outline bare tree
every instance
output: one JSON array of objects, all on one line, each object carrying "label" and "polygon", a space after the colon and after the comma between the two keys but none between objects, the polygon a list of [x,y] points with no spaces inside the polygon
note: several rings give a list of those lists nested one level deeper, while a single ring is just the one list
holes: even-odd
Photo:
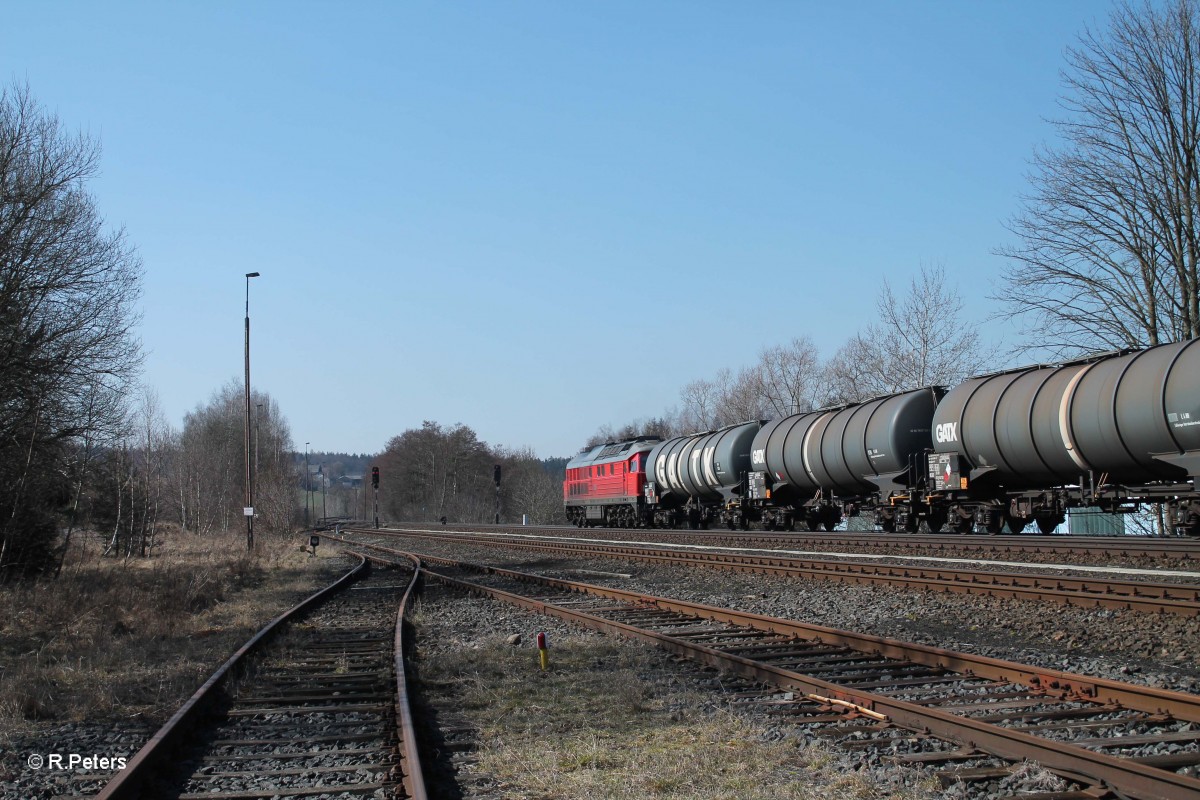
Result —
[{"label": "bare tree", "polygon": [[500,449],[498,454],[504,466],[503,491],[503,507],[508,510],[510,520],[515,522],[527,517],[530,524],[552,524],[565,522],[563,495],[563,475],[561,469],[550,472],[530,448],[509,452]]},{"label": "bare tree", "polygon": [[975,324],[963,315],[962,302],[956,290],[948,284],[943,267],[922,267],[919,275],[911,279],[907,293],[899,298],[886,281],[876,304],[877,320],[848,341],[829,363],[827,375],[829,403],[854,402],[885,394],[937,384],[952,385],[983,369],[990,354],[981,344]]},{"label": "bare tree", "polygon": [[718,428],[744,421],[763,417],[766,412],[767,404],[763,396],[763,382],[758,365],[741,369],[736,374],[729,368],[720,368],[712,380],[698,379],[687,384],[681,391],[682,407],[679,414],[677,427],[679,435]]},{"label": "bare tree", "polygon": [[1197,0],[1170,0],[1160,8],[1123,5],[1113,12],[1107,33],[1084,32],[1077,47],[1069,48],[1063,77],[1065,118],[1054,122],[1064,144],[1035,153],[1030,194],[1010,227],[1021,243],[998,251],[1015,261],[998,296],[1011,311],[1032,317],[1037,326],[1031,344],[1064,355],[1105,347],[1141,347],[1200,335],[1200,146],[1200,35]]},{"label": "bare tree", "polygon": [[[208,402],[186,415],[173,475],[178,484],[174,492],[179,499],[181,526],[199,533],[230,530],[242,521],[244,490],[244,387],[235,379],[224,385]],[[268,394],[252,391],[252,403],[264,406],[256,421],[259,460],[255,478],[256,528],[266,533],[289,531],[298,513],[295,469],[291,455],[293,449],[289,425],[274,400]]]},{"label": "bare tree", "polygon": [[740,369],[735,375],[728,367],[718,371],[716,381],[718,396],[714,427],[722,427],[767,416],[766,402],[763,393],[763,383],[761,371],[757,365]]},{"label": "bare tree", "polygon": [[766,348],[761,352],[755,376],[758,384],[759,405],[769,417],[778,417],[812,409],[817,404],[824,377],[824,366],[821,362],[819,352],[809,337],[804,336],[792,339],[789,344]]},{"label": "bare tree", "polygon": [[820,395],[824,370],[817,348],[807,336],[796,337],[787,344],[763,348],[756,363],[735,372],[728,368],[719,369],[713,379],[697,379],[687,384],[680,392],[681,406],[674,429],[677,435],[708,430],[751,420],[781,416],[812,408]]},{"label": "bare tree", "polygon": [[482,521],[494,517],[495,493],[491,470],[498,457],[487,444],[481,441],[470,427],[459,423],[447,429],[434,421],[425,421],[420,429],[410,429],[391,439],[376,461],[381,467],[381,502],[383,515],[391,519],[435,521],[443,516],[455,521]]},{"label": "bare tree", "polygon": [[680,393],[681,405],[678,428],[681,434],[711,429],[717,426],[719,395],[717,384],[705,379],[697,379],[684,386]]},{"label": "bare tree", "polygon": [[140,346],[134,334],[141,264],[121,231],[107,232],[86,185],[98,168],[99,147],[85,136],[67,134],[56,118],[39,107],[25,87],[0,90],[0,570],[40,568],[48,562],[46,541],[26,549],[35,531],[54,531],[51,508],[69,504],[70,490],[62,463],[79,440],[119,436],[125,417],[125,397],[140,365]]}]

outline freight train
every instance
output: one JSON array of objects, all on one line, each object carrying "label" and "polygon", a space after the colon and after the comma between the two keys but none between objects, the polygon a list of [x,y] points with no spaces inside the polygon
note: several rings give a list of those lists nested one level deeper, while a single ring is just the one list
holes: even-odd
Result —
[{"label": "freight train", "polygon": [[645,437],[588,448],[567,463],[563,492],[567,519],[577,526],[731,528],[831,530],[845,518],[868,514],[883,531],[1020,532],[1032,524],[1046,534],[1064,522],[1068,509],[1090,507],[1110,513],[1129,513],[1151,503],[1163,506],[1170,524],[1180,534],[1200,536],[1200,338],[1133,351],[1120,351],[1059,364],[1033,366],[974,377],[954,387],[927,387],[856,403],[668,439]]}]

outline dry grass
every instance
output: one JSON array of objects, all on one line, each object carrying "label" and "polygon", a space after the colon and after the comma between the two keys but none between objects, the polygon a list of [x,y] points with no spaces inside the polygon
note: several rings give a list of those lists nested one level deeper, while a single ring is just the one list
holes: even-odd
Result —
[{"label": "dry grass", "polygon": [[255,630],[333,572],[332,547],[313,560],[301,553],[297,542],[289,540],[261,541],[255,553],[247,553],[241,535],[200,537],[178,532],[168,538],[161,554],[150,560],[102,559],[95,544],[83,543],[73,551],[59,579],[0,586],[0,650],[0,738],[34,730],[39,723],[137,716],[164,719]]},{"label": "dry grass", "polygon": [[479,729],[477,768],[498,780],[504,798],[712,798],[853,800],[880,796],[881,789],[865,777],[837,769],[837,757],[827,749],[807,746],[791,737],[771,741],[745,719],[714,708],[708,695],[663,666],[662,655],[637,645],[590,636],[556,638],[549,672],[538,671],[536,649],[508,647],[499,637],[474,649],[463,649],[422,660],[419,679],[452,691],[463,713]]}]

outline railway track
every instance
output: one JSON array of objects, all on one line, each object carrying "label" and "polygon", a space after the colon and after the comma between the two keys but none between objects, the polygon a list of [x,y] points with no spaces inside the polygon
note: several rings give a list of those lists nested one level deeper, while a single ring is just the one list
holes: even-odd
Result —
[{"label": "railway track", "polygon": [[403,619],[405,604],[419,572],[418,562],[392,558],[403,569],[371,571],[365,559],[340,580],[273,621],[222,666],[97,796],[103,800],[144,797],[172,797],[181,800],[249,800],[253,798],[306,797],[340,798],[384,796],[422,800],[426,796],[408,704],[403,661]]},{"label": "railway track", "polygon": [[446,530],[522,533],[531,536],[582,536],[623,540],[651,537],[655,540],[681,543],[760,548],[852,549],[899,549],[946,555],[1024,553],[1052,556],[1073,555],[1143,559],[1171,559],[1200,561],[1200,539],[1183,537],[1091,536],[1026,534],[1016,535],[932,534],[912,534],[877,532],[789,532],[641,529],[587,528],[544,526],[450,524],[442,527]]},{"label": "railway track", "polygon": [[[971,796],[1003,797],[995,787],[1020,771],[1025,760],[1034,760],[1065,780],[1063,786],[1039,796],[1040,800],[1121,797],[1167,800],[1200,800],[1200,697],[1029,666],[709,606],[422,555],[429,577],[590,627],[653,643],[677,654],[742,677],[757,687],[738,698],[851,748],[871,747],[899,762],[937,768],[942,781],[976,787]],[[384,546],[361,543],[352,545],[381,557],[403,558],[408,555]]]},{"label": "railway track", "polygon": [[822,560],[791,557],[781,554],[723,552],[660,547],[565,540],[519,534],[453,533],[434,530],[401,528],[392,530],[359,529],[356,534],[378,536],[407,536],[459,543],[564,554],[585,557],[618,558],[659,564],[726,569],[752,573],[863,584],[884,584],[914,589],[1054,602],[1073,606],[1139,610],[1145,612],[1200,616],[1200,584],[1129,580],[1097,575],[1086,577],[891,564],[846,560]]}]

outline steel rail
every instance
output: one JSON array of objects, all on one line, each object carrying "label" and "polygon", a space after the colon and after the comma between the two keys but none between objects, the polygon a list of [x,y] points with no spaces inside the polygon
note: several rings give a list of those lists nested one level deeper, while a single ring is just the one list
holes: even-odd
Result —
[{"label": "steel rail", "polygon": [[[826,681],[667,634],[638,627],[532,597],[435,572],[425,566],[426,575],[473,592],[487,594],[531,610],[655,644],[670,651],[749,678],[849,704],[884,717],[901,726],[930,733],[1011,760],[1032,759],[1061,774],[1149,800],[1200,800],[1200,780],[1151,766],[961,716],[949,712]],[[1194,722],[1200,721],[1200,697],[1058,671],[1026,666],[995,659],[700,604],[422,555],[424,563],[470,570],[553,589],[666,610],[774,634],[810,638],[858,650],[932,666],[962,674],[1028,686],[1052,698],[1098,704],[1098,709],[1111,708],[1135,709]],[[410,554],[381,546],[357,543],[353,545],[405,557]]]},{"label": "steel rail", "polygon": [[683,552],[646,546],[547,541],[545,537],[495,539],[486,533],[473,535],[422,531],[391,531],[360,529],[353,532],[371,535],[418,537],[451,542],[551,552],[568,552],[583,556],[620,557],[659,564],[712,567],[752,573],[829,580],[845,583],[897,585],[905,588],[1031,600],[1045,600],[1086,608],[1107,608],[1200,617],[1200,585],[980,570],[968,570],[875,563],[847,560],[826,561],[767,554]]},{"label": "steel rail", "polygon": [[409,601],[418,585],[423,566],[418,556],[412,555],[410,559],[413,566],[413,577],[404,593],[397,611],[394,640],[394,657],[396,681],[396,712],[400,749],[399,753],[402,784],[407,800],[427,800],[427,793],[419,753],[418,742],[410,706],[406,665],[404,628]]},{"label": "steel rail", "polygon": [[448,524],[446,530],[499,531],[520,531],[530,535],[568,536],[573,535],[636,537],[646,535],[684,540],[706,540],[749,547],[773,547],[803,545],[810,547],[919,548],[958,553],[986,551],[1000,553],[1023,552],[1065,555],[1076,554],[1098,554],[1144,558],[1170,558],[1200,561],[1200,539],[1179,537],[1102,536],[1022,534],[990,535],[960,534],[923,534],[837,531],[829,532],[697,531],[674,529],[647,529],[580,528],[563,526],[476,525]]},{"label": "steel rail", "polygon": [[349,585],[368,570],[368,559],[360,557],[360,562],[339,579],[273,619],[233,654],[138,751],[118,774],[112,778],[96,796],[98,800],[123,800],[142,796],[140,792],[145,782],[177,748],[192,726],[212,705],[225,684],[246,657],[260,649],[288,620],[321,602],[335,592]]}]

